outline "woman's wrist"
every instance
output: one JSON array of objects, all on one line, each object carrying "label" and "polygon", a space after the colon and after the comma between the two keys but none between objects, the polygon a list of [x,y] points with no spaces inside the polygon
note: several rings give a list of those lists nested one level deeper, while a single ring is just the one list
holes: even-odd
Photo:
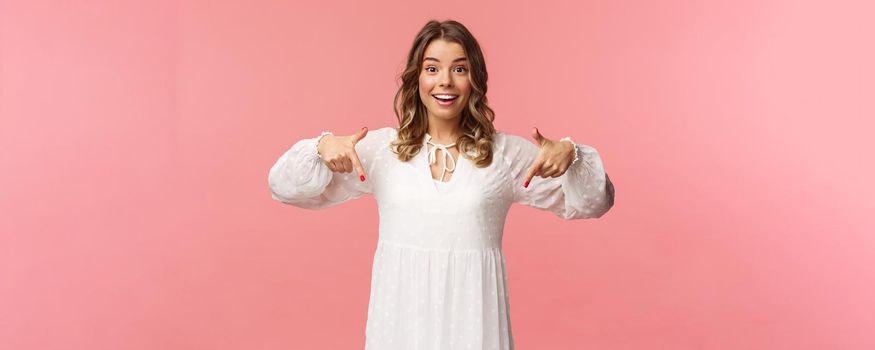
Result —
[{"label": "woman's wrist", "polygon": [[319,146],[321,139],[325,136],[329,135],[333,135],[334,134],[330,131],[323,131],[316,139],[315,145],[316,151],[317,156],[321,159],[322,157],[319,151]]},{"label": "woman's wrist", "polygon": [[564,141],[568,142],[572,145],[574,154],[574,158],[572,162],[571,161],[571,165],[573,165],[577,162],[579,157],[578,152],[577,146],[576,143],[569,137],[567,136],[562,138],[558,141]]}]

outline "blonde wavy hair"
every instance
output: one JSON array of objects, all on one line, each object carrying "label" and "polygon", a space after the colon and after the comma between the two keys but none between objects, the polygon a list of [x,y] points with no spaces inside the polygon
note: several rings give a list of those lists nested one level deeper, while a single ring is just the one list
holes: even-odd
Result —
[{"label": "blonde wavy hair", "polygon": [[421,150],[428,125],[427,110],[418,93],[418,84],[423,62],[424,51],[431,41],[439,39],[457,43],[463,47],[469,63],[469,77],[472,88],[467,107],[462,110],[461,123],[463,134],[456,141],[461,156],[465,156],[477,167],[485,167],[492,163],[493,145],[495,131],[493,123],[495,113],[488,105],[488,100],[486,96],[488,75],[483,55],[477,41],[464,25],[454,20],[440,22],[430,19],[416,36],[408,55],[406,67],[400,75],[401,84],[394,98],[394,111],[399,123],[398,137],[391,145],[393,152],[397,154],[399,159],[405,162],[413,158]]}]

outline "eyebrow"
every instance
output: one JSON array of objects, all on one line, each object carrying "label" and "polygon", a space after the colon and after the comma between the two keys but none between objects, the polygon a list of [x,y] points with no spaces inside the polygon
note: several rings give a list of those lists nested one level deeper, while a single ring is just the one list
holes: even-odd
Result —
[{"label": "eyebrow", "polygon": [[[454,59],[452,62],[454,63],[460,61],[467,61],[467,58],[465,57],[461,57]],[[437,59],[432,57],[425,57],[423,61],[427,61],[430,60],[438,62],[440,62],[441,61]]]}]

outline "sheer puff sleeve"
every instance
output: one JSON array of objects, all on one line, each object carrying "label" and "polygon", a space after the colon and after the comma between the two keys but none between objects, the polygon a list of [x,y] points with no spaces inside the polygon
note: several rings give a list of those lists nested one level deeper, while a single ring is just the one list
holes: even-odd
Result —
[{"label": "sheer puff sleeve", "polygon": [[318,155],[316,148],[316,137],[299,140],[278,159],[269,171],[268,182],[272,198],[281,202],[303,208],[316,210],[333,206],[373,193],[374,178],[372,177],[381,149],[388,146],[388,135],[392,128],[387,127],[370,131],[367,135],[356,144],[355,148],[367,176],[364,182],[360,181],[358,173],[354,170],[348,173],[332,172]]},{"label": "sheer puff sleeve", "polygon": [[509,163],[513,186],[514,202],[538,209],[549,211],[566,220],[592,218],[598,218],[605,214],[614,204],[614,188],[604,168],[600,155],[594,147],[583,144],[575,144],[578,160],[571,165],[564,174],[556,178],[535,176],[527,188],[523,187],[523,183],[530,167],[539,153],[539,148],[534,143],[515,135],[506,134],[506,147],[503,151]]}]

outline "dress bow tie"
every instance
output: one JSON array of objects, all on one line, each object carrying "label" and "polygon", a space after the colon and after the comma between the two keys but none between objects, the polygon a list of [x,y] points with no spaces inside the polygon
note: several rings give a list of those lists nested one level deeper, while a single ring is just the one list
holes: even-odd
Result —
[{"label": "dress bow tie", "polygon": [[[436,161],[436,151],[439,150],[443,151],[444,157],[444,161],[442,174],[440,180],[442,183],[445,173],[448,171],[454,171],[456,166],[455,161],[452,156],[448,150],[448,147],[451,147],[455,145],[455,142],[447,145],[439,144],[434,143],[427,139],[427,143],[435,146],[428,151],[428,158],[429,164],[434,164]],[[448,163],[447,158],[452,164],[452,169],[447,166]]]}]

